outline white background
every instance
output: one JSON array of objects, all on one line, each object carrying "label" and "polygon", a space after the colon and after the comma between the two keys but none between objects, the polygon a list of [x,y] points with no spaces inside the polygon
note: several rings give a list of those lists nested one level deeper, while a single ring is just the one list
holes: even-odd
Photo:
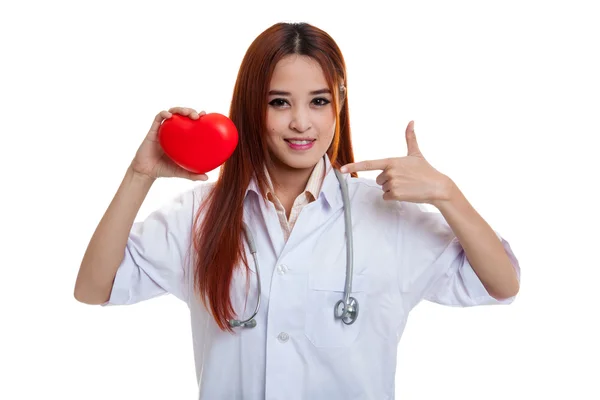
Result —
[{"label": "white background", "polygon": [[[432,165],[452,178],[487,222],[509,241],[523,269],[521,292],[513,305],[459,309],[423,303],[413,311],[398,349],[397,390],[398,399],[587,399],[600,399],[600,389],[591,383],[598,378],[598,234],[598,147],[600,99],[600,15],[593,1],[451,1],[401,2],[393,8],[380,0],[353,5],[340,1],[249,2],[157,1],[52,1],[6,2],[0,7],[1,185],[1,260],[0,399],[194,399],[197,392],[187,306],[169,295],[133,306],[104,308],[77,303],[72,294],[76,275],[89,240],[157,112],[178,105],[227,114],[239,63],[253,38],[278,21],[305,21],[319,26],[336,38],[348,65],[348,90],[356,160],[406,155],[405,127],[414,118],[419,146]],[[175,179],[156,182],[139,212],[138,219],[196,183]]]}]

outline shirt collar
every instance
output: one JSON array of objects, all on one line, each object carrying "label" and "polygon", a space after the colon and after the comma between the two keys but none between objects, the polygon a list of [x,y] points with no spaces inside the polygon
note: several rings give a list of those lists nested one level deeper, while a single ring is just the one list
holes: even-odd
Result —
[{"label": "shirt collar", "polygon": [[[318,163],[311,174],[305,191],[309,191],[315,199],[321,194],[326,202],[332,207],[334,208],[342,204],[342,199],[340,186],[328,156],[324,154],[323,162]],[[253,176],[246,191],[246,196],[250,190],[261,196],[261,194],[258,185],[254,176]],[[269,188],[272,188],[268,172],[266,175],[268,180]],[[347,179],[347,174],[343,176]]]}]

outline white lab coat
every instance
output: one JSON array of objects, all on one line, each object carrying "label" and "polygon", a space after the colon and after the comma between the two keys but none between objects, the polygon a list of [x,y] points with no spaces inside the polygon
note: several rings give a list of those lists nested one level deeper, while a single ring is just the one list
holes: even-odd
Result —
[{"label": "white lab coat", "polygon": [[[145,221],[135,223],[130,235],[122,264],[118,270],[108,305],[134,304],[169,292],[186,303],[190,311],[200,399],[329,399],[394,399],[397,346],[403,332],[409,312],[423,299],[451,306],[471,306],[489,304],[510,304],[515,298],[498,301],[489,295],[467,261],[464,251],[442,215],[426,211],[413,203],[383,200],[380,186],[370,179],[347,177],[354,238],[354,258],[353,295],[359,302],[358,320],[352,325],[345,325],[333,317],[334,304],[343,297],[346,262],[343,205],[339,184],[326,156],[327,173],[320,196],[302,210],[289,239],[286,244],[273,204],[262,200],[254,181],[249,185],[244,204],[244,220],[252,231],[257,246],[262,286],[261,305],[255,328],[238,328],[235,335],[221,332],[194,294],[189,251],[193,218],[203,198],[213,183],[204,183],[178,197],[174,202],[151,214]],[[256,274],[251,274],[250,291],[246,300],[246,279],[241,269],[234,276],[232,299],[240,320],[252,315],[256,301]],[[497,233],[520,278],[520,266],[508,243]],[[255,269],[251,254],[247,253],[251,269]]]}]

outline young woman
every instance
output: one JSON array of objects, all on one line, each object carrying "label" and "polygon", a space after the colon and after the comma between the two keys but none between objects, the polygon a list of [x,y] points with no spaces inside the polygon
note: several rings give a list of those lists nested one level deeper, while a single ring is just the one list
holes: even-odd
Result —
[{"label": "young woman", "polygon": [[[198,120],[205,113],[178,107],[158,114],[126,173],[124,179],[91,240],[79,270],[74,297],[83,303],[109,305],[137,303],[169,292],[188,304],[191,315],[196,366],[201,399],[394,399],[397,346],[410,311],[423,299],[451,306],[512,303],[519,289],[520,267],[508,243],[477,214],[451,179],[431,166],[420,152],[411,120],[406,129],[408,156],[354,163],[350,131],[346,71],[343,56],[331,36],[312,25],[279,23],[265,30],[250,46],[239,70],[229,114],[240,134],[238,148],[222,167],[217,182],[199,184],[141,222],[133,223],[140,206],[155,180],[163,176],[205,180],[207,175],[191,175],[166,158],[156,139],[161,122],[176,113]],[[382,170],[375,181],[357,177],[356,171]],[[431,203],[441,213],[424,212],[417,203]]]}]

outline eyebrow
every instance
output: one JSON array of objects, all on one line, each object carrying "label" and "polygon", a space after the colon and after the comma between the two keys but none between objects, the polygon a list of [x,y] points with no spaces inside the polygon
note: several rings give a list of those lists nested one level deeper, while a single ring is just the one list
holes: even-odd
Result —
[{"label": "eyebrow", "polygon": [[[291,94],[292,93],[278,90],[272,90],[267,94],[272,95],[290,96]],[[329,94],[331,93],[329,89],[325,87],[325,89],[316,90],[310,92],[310,95]]]}]

